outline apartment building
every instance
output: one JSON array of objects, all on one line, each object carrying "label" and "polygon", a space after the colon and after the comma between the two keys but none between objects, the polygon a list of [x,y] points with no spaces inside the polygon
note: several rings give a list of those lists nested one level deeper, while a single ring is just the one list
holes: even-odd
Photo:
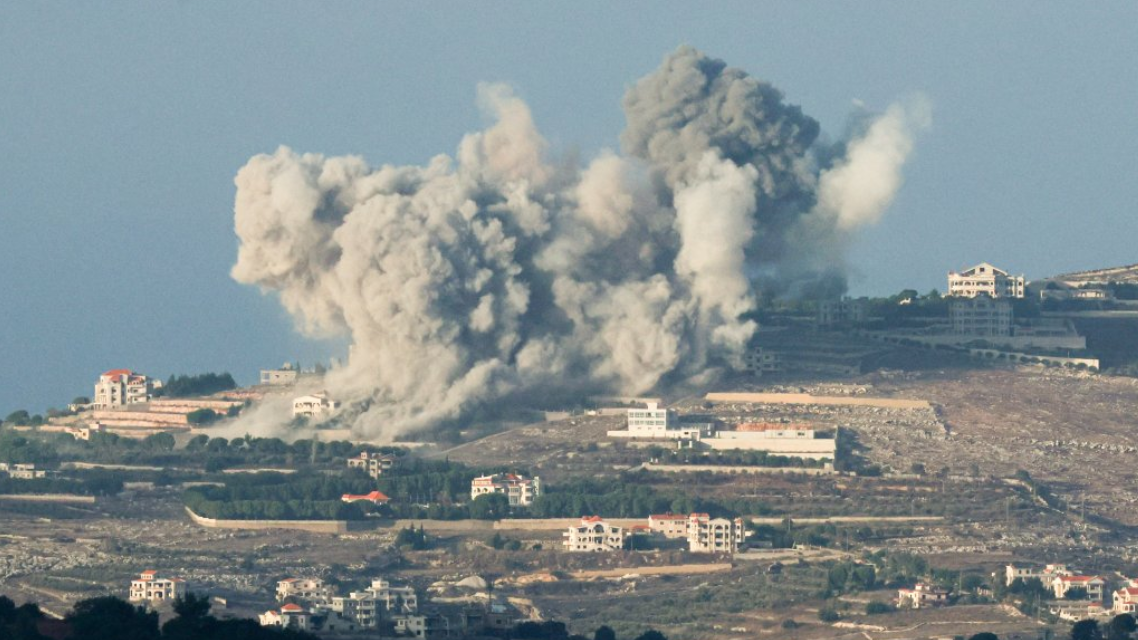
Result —
[{"label": "apartment building", "polygon": [[533,501],[542,494],[542,486],[540,476],[530,479],[520,475],[511,473],[504,473],[477,477],[471,481],[471,500],[477,499],[481,495],[500,493],[507,496],[510,506],[529,507]]},{"label": "apartment building", "polygon": [[132,580],[129,593],[129,601],[134,602],[154,602],[171,601],[186,595],[186,588],[185,581],[180,578],[163,578],[157,571],[149,570],[141,573],[139,578]]},{"label": "apartment building", "polygon": [[347,466],[350,468],[358,468],[364,471],[373,478],[379,478],[384,472],[393,468],[396,460],[394,456],[363,451],[356,457],[347,459]]},{"label": "apartment building", "polygon": [[330,398],[326,392],[322,391],[314,394],[300,396],[293,399],[293,410],[292,412],[294,417],[322,417],[330,415],[341,408],[341,402]]},{"label": "apartment building", "polygon": [[756,377],[761,377],[783,371],[783,361],[781,355],[761,347],[756,347],[746,352],[743,356],[743,369]]},{"label": "apartment building", "polygon": [[326,602],[330,600],[334,593],[333,587],[325,584],[324,580],[317,578],[288,578],[277,582],[276,597],[278,601],[283,601],[289,598],[295,598],[313,602]]},{"label": "apartment building", "polygon": [[565,550],[573,552],[590,552],[617,551],[623,549],[626,535],[622,527],[611,525],[598,516],[582,517],[579,524],[568,527],[567,532],[563,533],[563,543]]},{"label": "apartment building", "polygon": [[982,263],[960,272],[948,272],[948,295],[959,297],[974,297],[978,295],[985,294],[992,298],[1025,298],[1025,276],[1012,276],[1007,272],[988,263]]},{"label": "apartment building", "polygon": [[744,541],[747,534],[743,519],[712,518],[706,513],[693,513],[688,517],[687,536],[690,551],[694,553],[736,553],[739,547]]},{"label": "apartment building", "polygon": [[373,580],[369,588],[360,592],[352,592],[347,596],[336,596],[332,598],[331,609],[345,619],[353,622],[362,628],[376,628],[380,620],[386,617],[414,614],[418,611],[417,595],[411,586],[395,586],[383,579]]},{"label": "apartment building", "polygon": [[953,334],[960,336],[969,336],[979,338],[999,337],[1004,338],[1011,336],[1013,332],[1013,307],[1007,299],[996,299],[985,294],[950,301],[949,312]]},{"label": "apartment building", "polygon": [[154,390],[157,385],[146,376],[134,372],[129,369],[112,369],[101,374],[94,388],[94,394],[93,407],[97,409],[105,409],[149,402]]},{"label": "apartment building", "polygon": [[697,439],[711,433],[711,424],[682,424],[674,411],[663,408],[656,402],[646,402],[644,408],[635,408],[627,410],[627,430],[617,431],[609,431],[607,436],[614,437],[653,439],[674,439],[678,440]]},{"label": "apartment building", "polygon": [[824,327],[865,323],[868,317],[868,298],[855,299],[846,297],[839,300],[824,300],[818,302],[816,322],[817,326]]}]

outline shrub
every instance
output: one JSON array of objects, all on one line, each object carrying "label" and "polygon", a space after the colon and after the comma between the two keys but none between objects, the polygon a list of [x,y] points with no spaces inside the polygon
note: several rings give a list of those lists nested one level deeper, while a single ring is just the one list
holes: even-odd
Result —
[{"label": "shrub", "polygon": [[877,601],[872,601],[866,604],[866,615],[872,615],[885,614],[894,611],[894,607],[888,603]]}]

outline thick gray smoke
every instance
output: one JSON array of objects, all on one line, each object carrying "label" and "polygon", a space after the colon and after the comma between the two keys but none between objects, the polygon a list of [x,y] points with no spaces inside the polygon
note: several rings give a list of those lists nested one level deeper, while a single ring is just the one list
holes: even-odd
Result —
[{"label": "thick gray smoke", "polygon": [[771,86],[685,46],[628,91],[623,101],[628,124],[621,138],[622,153],[605,151],[583,168],[550,161],[527,106],[503,85],[480,85],[479,103],[495,124],[462,140],[454,158],[439,155],[423,167],[371,167],[359,158],[298,154],[286,148],[254,157],[238,172],[235,221],[241,244],[233,278],[277,293],[302,330],[313,335],[350,335],[353,344],[348,363],[326,376],[328,391],[345,402],[356,432],[378,440],[460,419],[481,406],[507,398],[535,398],[566,390],[599,390],[635,394],[674,384],[712,380],[722,367],[737,364],[757,326],[750,317],[762,292],[810,289],[841,274],[844,241],[855,228],[876,221],[901,185],[901,167],[911,150],[913,130],[927,124],[927,105],[894,106],[859,128],[856,136],[830,148],[818,145],[819,126]]}]

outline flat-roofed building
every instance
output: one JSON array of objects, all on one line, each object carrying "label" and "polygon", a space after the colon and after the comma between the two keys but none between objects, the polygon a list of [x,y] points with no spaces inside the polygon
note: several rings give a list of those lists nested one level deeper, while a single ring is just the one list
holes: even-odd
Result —
[{"label": "flat-roofed building", "polygon": [[145,403],[150,400],[156,385],[147,376],[133,372],[129,369],[114,369],[102,373],[95,385],[93,405],[96,409],[112,408]]},{"label": "flat-roofed building", "polygon": [[393,468],[397,459],[394,456],[364,451],[360,453],[357,457],[347,459],[347,466],[350,468],[358,468],[364,471],[373,478],[379,478],[384,472]]},{"label": "flat-roofed building", "polygon": [[736,553],[740,545],[744,542],[747,532],[742,518],[712,518],[708,513],[692,513],[688,519],[688,528],[687,535],[690,551],[696,553]]},{"label": "flat-roofed building", "polygon": [[471,499],[474,500],[483,495],[498,493],[506,495],[511,506],[527,507],[533,504],[534,500],[541,495],[543,490],[540,477],[528,478],[521,475],[510,473],[503,473],[477,477],[471,481]]},{"label": "flat-roofed building", "polygon": [[293,401],[293,417],[322,417],[330,415],[341,408],[341,403],[329,397],[327,393],[322,391],[317,393],[296,397]]}]

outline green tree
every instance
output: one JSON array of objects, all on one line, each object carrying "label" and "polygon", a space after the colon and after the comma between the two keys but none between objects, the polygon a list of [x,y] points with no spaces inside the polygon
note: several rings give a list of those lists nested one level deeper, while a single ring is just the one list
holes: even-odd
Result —
[{"label": "green tree", "polygon": [[8,416],[4,418],[3,422],[9,424],[19,426],[23,426],[28,424],[31,418],[28,411],[23,409],[11,412]]},{"label": "green tree", "polygon": [[1108,624],[1106,630],[1106,636],[1107,640],[1128,640],[1138,627],[1138,624],[1133,616],[1127,613],[1116,615]]},{"label": "green tree", "polygon": [[71,625],[74,632],[73,636],[85,640],[156,640],[160,637],[158,623],[158,613],[148,612],[142,607],[136,607],[114,597],[107,596],[89,599],[78,602],[66,619]]},{"label": "green tree", "polygon": [[148,435],[143,441],[143,446],[148,449],[155,451],[162,451],[167,452],[173,450],[175,445],[175,439],[173,435],[163,432]]},{"label": "green tree", "polygon": [[662,633],[654,629],[649,629],[637,637],[636,640],[667,640],[667,637]]},{"label": "green tree", "polygon": [[613,629],[607,626],[601,625],[603,626],[597,628],[594,633],[593,640],[616,640],[616,635]]},{"label": "green tree", "polygon": [[189,424],[198,426],[211,424],[219,419],[219,415],[211,409],[203,408],[191,412],[186,415],[187,421]]},{"label": "green tree", "polygon": [[1089,619],[1085,620],[1079,621],[1073,624],[1070,632],[1070,640],[1102,640],[1103,636],[1101,630],[1097,621]]},{"label": "green tree", "polygon": [[887,603],[879,601],[872,601],[867,604],[865,610],[867,615],[875,615],[889,613],[893,611],[894,607]]},{"label": "green tree", "polygon": [[971,636],[968,640],[998,640],[998,636],[996,634],[989,632],[981,632]]},{"label": "green tree", "polygon": [[496,520],[504,517],[509,514],[509,501],[506,495],[500,493],[482,494],[471,502],[469,509],[470,517],[474,519],[485,520]]}]

